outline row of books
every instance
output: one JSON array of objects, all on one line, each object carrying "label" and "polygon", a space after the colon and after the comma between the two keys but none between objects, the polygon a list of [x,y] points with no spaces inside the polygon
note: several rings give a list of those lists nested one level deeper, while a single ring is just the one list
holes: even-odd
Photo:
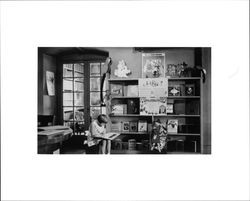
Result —
[{"label": "row of books", "polygon": [[114,114],[139,114],[139,101],[137,100],[132,99],[128,99],[127,101],[126,99],[126,104],[124,103],[120,104],[116,104],[112,105],[111,109],[111,113]]},{"label": "row of books", "polygon": [[195,84],[180,84],[176,85],[170,85],[168,88],[168,96],[194,96],[196,95],[195,90]]},{"label": "row of books", "polygon": [[198,133],[196,134],[200,133],[200,129],[199,125],[193,124],[179,124],[178,119],[168,119],[166,123],[166,125],[168,133],[172,134],[185,133]]},{"label": "row of books", "polygon": [[122,103],[114,103],[111,107],[111,112],[113,115],[130,114],[151,115],[164,115],[168,114],[185,115],[199,115],[200,113],[200,105],[199,100],[195,100],[189,101],[183,100],[163,99],[150,99],[140,98],[139,100],[137,99],[128,99]]},{"label": "row of books", "polygon": [[127,141],[122,141],[121,139],[117,139],[113,141],[112,142],[112,149],[115,150],[149,150],[150,144],[149,145],[149,140],[136,141],[135,139],[130,139]]},{"label": "row of books", "polygon": [[[130,139],[127,141],[122,141],[121,139],[117,139],[113,141],[112,142],[112,150],[148,150],[150,149],[150,145],[149,140],[136,141],[135,139]],[[168,141],[167,146],[167,150],[170,151],[181,151],[198,152],[198,144],[197,140],[189,140],[185,139],[181,140],[175,139],[177,140]]]},{"label": "row of books", "polygon": [[111,90],[110,88],[111,95],[116,96],[138,97],[139,93],[138,89],[138,85],[131,85],[117,84],[113,84],[113,82],[110,86]]},{"label": "row of books", "polygon": [[[138,85],[131,85],[115,84],[111,84],[111,95],[121,97],[137,97],[139,96]],[[195,90],[195,84],[178,84],[174,85],[170,85],[168,88],[168,96],[194,96],[196,95]]]},{"label": "row of books", "polygon": [[151,132],[152,126],[152,124],[148,124],[147,121],[141,120],[137,121],[132,121],[116,122],[112,122],[111,129],[114,132]]},{"label": "row of books", "polygon": [[[111,128],[113,132],[146,132],[150,133],[152,130],[152,124],[150,123],[146,123],[148,122],[144,120],[141,120],[137,121],[132,121],[116,122],[112,122]],[[200,132],[199,127],[199,125],[189,124],[181,124],[179,125],[178,119],[168,119],[166,123],[166,126],[168,133],[172,134],[183,133],[198,133]]]},{"label": "row of books", "polygon": [[168,102],[169,102],[168,104],[166,99],[163,100],[159,99],[160,100],[156,99],[151,100],[151,99],[140,98],[140,100],[136,99],[127,99],[125,102],[123,99],[123,103],[117,103],[112,105],[111,108],[111,113],[115,115],[128,114],[133,114],[150,115],[165,114],[169,113],[173,113],[174,109],[173,101],[172,103],[170,99]]}]

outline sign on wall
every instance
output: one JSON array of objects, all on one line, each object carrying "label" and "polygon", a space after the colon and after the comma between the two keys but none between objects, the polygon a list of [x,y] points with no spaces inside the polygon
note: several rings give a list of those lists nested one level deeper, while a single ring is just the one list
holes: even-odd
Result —
[{"label": "sign on wall", "polygon": [[155,98],[166,97],[168,96],[168,79],[166,78],[143,78],[139,79],[139,97]]}]

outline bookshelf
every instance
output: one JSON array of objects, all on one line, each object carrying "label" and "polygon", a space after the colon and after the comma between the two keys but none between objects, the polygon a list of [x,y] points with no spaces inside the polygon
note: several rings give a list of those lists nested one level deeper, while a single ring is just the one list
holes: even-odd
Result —
[{"label": "bookshelf", "polygon": [[[179,86],[180,92],[178,95],[173,95],[169,93],[167,99],[168,103],[173,104],[173,112],[171,113],[154,115],[141,115],[139,110],[133,114],[128,114],[128,107],[124,113],[110,114],[111,121],[116,123],[122,127],[124,122],[131,122],[147,121],[147,131],[143,132],[133,131],[127,132],[117,129],[112,131],[121,133],[121,138],[118,139],[119,143],[128,143],[129,139],[135,139],[137,143],[142,143],[146,141],[150,144],[151,139],[152,123],[153,121],[158,119],[164,124],[173,119],[178,121],[178,129],[177,133],[168,132],[168,136],[171,140],[167,143],[172,143],[175,145],[169,146],[167,153],[203,153],[203,138],[202,117],[203,113],[202,108],[202,81],[201,77],[175,77],[171,78],[167,78],[169,90],[173,87]],[[137,107],[139,107],[141,97],[137,96],[126,96],[123,90],[123,94],[112,94],[112,85],[119,85],[123,86],[134,85],[138,85],[139,78],[131,78],[125,79],[111,78],[109,82],[111,92],[111,112],[112,110],[112,106],[118,104],[125,105],[130,100],[137,102]],[[151,153],[149,144],[148,147],[141,150],[136,148],[131,150],[124,148],[122,144],[120,150],[112,149],[112,153],[116,154],[129,153]],[[181,142],[182,150],[175,149]],[[192,88],[191,92],[187,89]]]}]

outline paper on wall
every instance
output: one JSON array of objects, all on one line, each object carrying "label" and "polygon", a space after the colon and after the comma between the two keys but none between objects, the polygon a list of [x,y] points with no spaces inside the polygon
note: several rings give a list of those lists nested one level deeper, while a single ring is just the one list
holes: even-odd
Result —
[{"label": "paper on wall", "polygon": [[46,79],[48,94],[50,96],[54,96],[55,94],[55,82],[54,73],[49,71],[46,71]]}]

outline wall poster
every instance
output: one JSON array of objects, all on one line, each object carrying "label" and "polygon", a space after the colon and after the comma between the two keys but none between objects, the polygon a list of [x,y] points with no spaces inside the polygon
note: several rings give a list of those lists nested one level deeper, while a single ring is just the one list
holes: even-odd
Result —
[{"label": "wall poster", "polygon": [[55,94],[55,82],[54,73],[49,71],[46,71],[46,79],[48,94],[50,96],[54,96]]},{"label": "wall poster", "polygon": [[163,53],[143,53],[142,56],[142,78],[156,78],[165,77],[165,54]]}]

